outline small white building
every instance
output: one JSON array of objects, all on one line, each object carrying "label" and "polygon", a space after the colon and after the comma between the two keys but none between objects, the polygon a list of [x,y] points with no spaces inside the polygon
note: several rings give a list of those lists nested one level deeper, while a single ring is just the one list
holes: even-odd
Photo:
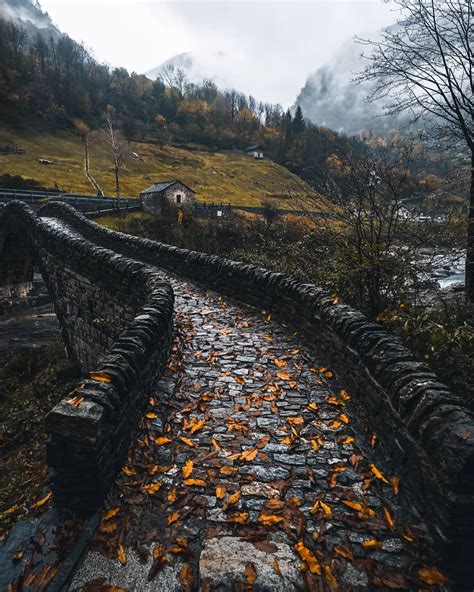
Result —
[{"label": "small white building", "polygon": [[244,150],[246,154],[250,155],[251,156],[256,159],[263,159],[264,157],[263,147],[261,145],[257,144],[258,145],[253,145],[248,147]]}]

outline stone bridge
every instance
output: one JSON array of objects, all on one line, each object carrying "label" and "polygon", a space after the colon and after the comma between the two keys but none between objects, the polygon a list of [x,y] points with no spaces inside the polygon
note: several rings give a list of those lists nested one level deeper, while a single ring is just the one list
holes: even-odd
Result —
[{"label": "stone bridge", "polygon": [[[474,418],[461,402],[392,335],[351,308],[336,302],[323,290],[287,275],[103,229],[64,204],[49,203],[37,215],[22,203],[10,203],[0,210],[0,289],[18,295],[29,287],[34,267],[40,270],[53,302],[68,355],[78,360],[85,374],[81,384],[48,414],[48,459],[56,505],[91,512],[105,502],[106,507],[93,548],[103,545],[102,556],[91,548],[73,583],[73,590],[98,573],[127,590],[236,589],[285,590],[326,590],[449,589],[437,571],[425,566],[438,562],[456,580],[459,591],[473,589],[474,469]],[[109,560],[111,540],[119,550],[119,561]]]}]

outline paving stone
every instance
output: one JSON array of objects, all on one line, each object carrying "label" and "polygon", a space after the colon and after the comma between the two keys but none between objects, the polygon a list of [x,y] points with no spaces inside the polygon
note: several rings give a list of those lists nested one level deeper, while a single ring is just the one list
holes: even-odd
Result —
[{"label": "paving stone", "polygon": [[[244,573],[248,563],[254,566],[256,573],[255,587],[262,592],[295,592],[302,589],[303,582],[297,558],[291,547],[287,544],[276,542],[272,544],[278,549],[272,553],[267,553],[256,548],[252,543],[236,537],[222,537],[205,540],[201,553],[199,563],[200,576],[202,581],[208,581],[213,589],[222,590],[229,590],[234,589],[234,585],[239,582],[246,582]],[[282,575],[277,574],[274,567],[274,560],[277,561]]]}]

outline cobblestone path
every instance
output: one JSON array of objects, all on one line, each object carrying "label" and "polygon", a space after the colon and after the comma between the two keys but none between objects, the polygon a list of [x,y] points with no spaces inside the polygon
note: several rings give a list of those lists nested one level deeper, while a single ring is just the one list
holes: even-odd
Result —
[{"label": "cobblestone path", "polygon": [[177,338],[172,361],[156,393],[150,393],[150,405],[123,471],[118,480],[96,536],[69,590],[111,590],[108,585],[132,591],[225,590],[262,590],[288,592],[299,590],[437,590],[449,588],[435,585],[441,576],[433,566],[427,530],[404,483],[398,481],[375,434],[348,393],[338,384],[337,369],[324,368],[316,356],[292,329],[275,322],[267,313],[229,302],[223,298],[171,277],[176,294]]}]

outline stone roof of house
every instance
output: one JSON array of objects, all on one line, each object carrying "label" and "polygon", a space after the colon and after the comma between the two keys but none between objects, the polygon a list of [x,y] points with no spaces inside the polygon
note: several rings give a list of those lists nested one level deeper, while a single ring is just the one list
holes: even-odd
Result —
[{"label": "stone roof of house", "polygon": [[159,193],[178,183],[182,185],[194,193],[192,189],[182,182],[178,180],[174,180],[170,181],[164,181],[156,183],[150,187],[142,191],[141,194],[155,193]]}]

